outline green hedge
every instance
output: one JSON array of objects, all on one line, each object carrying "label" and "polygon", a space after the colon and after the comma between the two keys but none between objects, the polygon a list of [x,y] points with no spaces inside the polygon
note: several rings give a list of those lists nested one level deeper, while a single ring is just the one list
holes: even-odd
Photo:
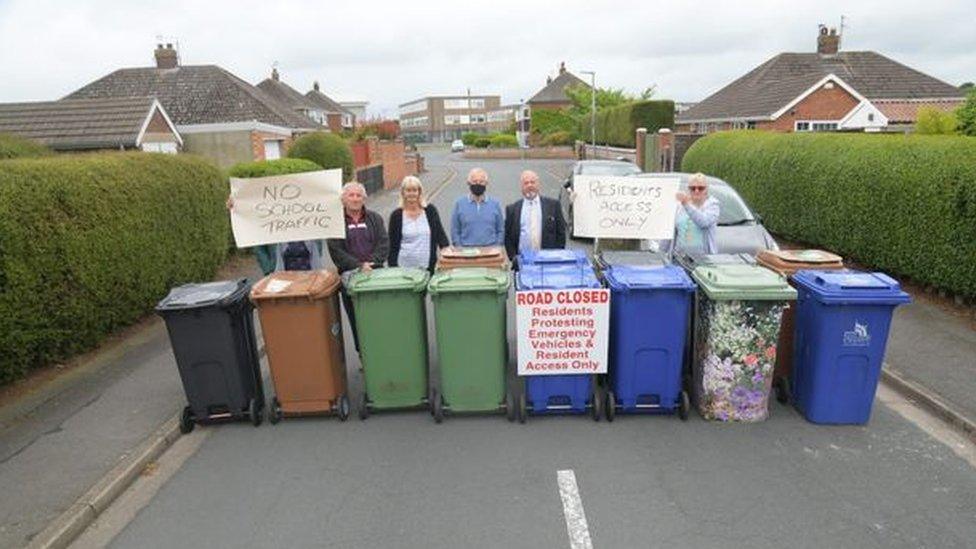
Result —
[{"label": "green hedge", "polygon": [[572,133],[564,131],[558,131],[545,136],[540,142],[541,145],[546,146],[560,146],[573,145],[575,142],[575,137]]},{"label": "green hedge", "polygon": [[966,137],[845,134],[780,134],[752,131],[714,133],[697,141],[684,156],[682,170],[688,172],[700,171],[729,181],[762,216],[770,229],[779,235],[835,251],[862,264],[966,296],[976,296],[976,140]]},{"label": "green hedge", "polygon": [[227,180],[213,164],[195,157],[139,153],[109,153],[86,155],[64,155],[40,159],[7,160],[0,162],[0,381],[6,382],[23,375],[31,368],[57,361],[96,346],[105,335],[144,316],[172,286],[190,281],[209,280],[226,257],[229,219],[224,204],[227,194]]},{"label": "green hedge", "polygon": [[40,157],[53,155],[53,152],[45,146],[30,140],[7,134],[0,134],[0,159]]},{"label": "green hedge", "polygon": [[288,157],[304,159],[312,161],[326,169],[343,168],[343,182],[354,180],[355,175],[352,151],[347,142],[341,137],[335,134],[322,132],[316,132],[299,137],[291,146],[288,151]]},{"label": "green hedge", "polygon": [[486,136],[482,136],[484,137],[479,137],[474,140],[474,146],[477,148],[488,148],[491,144],[491,138]]},{"label": "green hedge", "polygon": [[475,132],[464,132],[461,137],[463,144],[467,146],[472,146],[478,138],[483,136],[483,134]]},{"label": "green hedge", "polygon": [[322,170],[323,168],[314,162],[299,158],[285,158],[275,160],[247,162],[237,164],[231,167],[228,171],[229,177],[242,178],[254,178]]},{"label": "green hedge", "polygon": [[[674,128],[674,102],[669,100],[649,100],[630,103],[597,111],[597,128],[596,137],[597,143],[623,147],[635,147],[636,128],[647,128],[648,133],[653,133],[662,128]],[[584,117],[581,139],[589,141],[591,133],[591,117]]]},{"label": "green hedge", "polygon": [[571,134],[574,141],[580,132],[580,124],[567,110],[543,109],[536,109],[531,112],[530,132],[539,140],[553,133],[564,132]]},{"label": "green hedge", "polygon": [[513,135],[509,134],[495,134],[490,137],[490,146],[493,148],[512,148],[518,146],[517,138]]}]

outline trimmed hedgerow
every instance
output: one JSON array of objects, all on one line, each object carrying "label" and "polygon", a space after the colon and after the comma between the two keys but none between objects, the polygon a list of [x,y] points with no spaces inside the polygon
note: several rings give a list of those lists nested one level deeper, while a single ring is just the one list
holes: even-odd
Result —
[{"label": "trimmed hedgerow", "polygon": [[287,156],[291,158],[297,158],[309,160],[326,169],[343,168],[343,182],[351,181],[355,176],[353,157],[352,152],[347,142],[341,137],[335,134],[322,132],[316,132],[299,137],[289,148]]},{"label": "trimmed hedgerow", "polygon": [[227,181],[218,169],[205,160],[194,157],[139,153],[113,153],[90,155],[66,155],[47,158],[0,161],[0,383],[15,379],[34,367],[60,360],[95,346],[107,334],[144,316],[172,286],[194,280],[209,280],[227,256],[228,218],[224,204],[227,194]]},{"label": "trimmed hedgerow", "polygon": [[500,133],[498,134],[494,134],[490,136],[490,144],[491,148],[513,148],[518,146],[517,138],[513,135],[509,134]]},{"label": "trimmed hedgerow", "polygon": [[7,134],[0,134],[0,159],[24,158],[50,156],[54,154],[52,151],[42,144],[23,138]]},{"label": "trimmed hedgerow", "polygon": [[713,134],[700,139],[688,150],[681,165],[684,172],[700,171],[724,179],[734,186],[763,217],[767,226],[777,234],[834,251],[863,264],[965,296],[976,296],[976,140],[959,136],[904,136],[852,134],[775,134],[750,130]]},{"label": "trimmed hedgerow", "polygon": [[[674,128],[674,102],[669,100],[648,100],[629,103],[597,111],[597,126],[596,137],[597,143],[623,147],[635,147],[636,129],[642,127],[647,129],[648,133],[653,133],[662,128]],[[590,135],[591,118],[587,116],[582,119],[583,125],[581,133],[581,139],[588,140]]]},{"label": "trimmed hedgerow", "polygon": [[539,140],[553,133],[564,132],[570,133],[574,141],[579,136],[580,128],[579,121],[575,118],[565,109],[534,109],[531,114],[531,124],[530,122],[531,133]]},{"label": "trimmed hedgerow", "polygon": [[240,178],[255,178],[306,172],[323,170],[321,166],[312,161],[299,158],[283,158],[284,159],[247,162],[239,163],[231,167],[228,171],[229,177]]}]

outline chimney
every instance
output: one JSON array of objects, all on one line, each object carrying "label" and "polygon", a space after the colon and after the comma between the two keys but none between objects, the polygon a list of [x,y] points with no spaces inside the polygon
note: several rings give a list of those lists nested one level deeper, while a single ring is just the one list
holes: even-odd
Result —
[{"label": "chimney", "polygon": [[546,84],[548,85],[551,84],[552,80],[552,78],[551,76],[547,76],[546,80]]},{"label": "chimney", "polygon": [[171,69],[179,67],[179,63],[177,51],[173,48],[172,44],[169,43],[164,46],[163,44],[158,44],[154,54],[157,68],[162,69]]},{"label": "chimney", "polygon": [[279,74],[276,68],[273,68],[271,75],[271,78],[275,81],[279,81]]},{"label": "chimney", "polygon": [[316,92],[320,91],[320,85],[318,81],[317,80],[313,82],[313,88]]},{"label": "chimney", "polygon": [[835,28],[828,29],[825,25],[821,24],[819,27],[819,32],[817,42],[817,53],[823,55],[833,55],[839,52],[840,37],[837,33]]},{"label": "chimney", "polygon": [[561,75],[565,73],[566,72],[565,63],[563,62],[561,62],[559,68],[559,74]]}]

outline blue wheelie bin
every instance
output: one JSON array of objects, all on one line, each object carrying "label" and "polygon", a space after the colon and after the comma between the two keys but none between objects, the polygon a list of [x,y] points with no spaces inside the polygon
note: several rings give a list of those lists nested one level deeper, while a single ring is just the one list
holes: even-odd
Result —
[{"label": "blue wheelie bin", "polygon": [[550,265],[584,265],[589,263],[585,250],[579,249],[545,249],[535,251],[529,250],[519,254],[518,259],[519,265],[543,264]]},{"label": "blue wheelie bin", "polygon": [[[535,415],[559,413],[584,414],[589,409],[594,420],[598,421],[602,411],[602,400],[599,395],[596,375],[588,374],[557,374],[549,375],[523,376],[523,391],[518,404],[520,420],[525,420],[528,411]],[[518,274],[516,290],[530,290],[584,288],[602,288],[589,263],[577,264],[524,264]]]},{"label": "blue wheelie bin", "polygon": [[864,424],[868,422],[881,370],[892,314],[896,306],[910,302],[910,296],[900,289],[898,282],[885,274],[845,270],[837,271],[798,271],[793,278],[798,294],[795,329],[794,366],[791,379],[794,389],[794,404],[809,422],[825,424]]},{"label": "blue wheelie bin", "polygon": [[611,265],[603,274],[611,293],[609,356],[610,356],[609,385],[605,397],[605,413],[608,421],[612,421],[618,410],[625,413],[650,412],[678,413],[681,419],[687,419],[690,406],[688,392],[682,389],[682,373],[684,348],[687,336],[686,332],[696,285],[682,268],[672,265],[654,268]]}]

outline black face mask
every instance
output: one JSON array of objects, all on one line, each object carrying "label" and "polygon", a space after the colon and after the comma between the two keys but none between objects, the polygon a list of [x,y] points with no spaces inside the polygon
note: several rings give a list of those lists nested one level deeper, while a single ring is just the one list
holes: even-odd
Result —
[{"label": "black face mask", "polygon": [[486,185],[482,184],[469,184],[469,188],[472,194],[476,196],[481,196],[485,193],[486,189]]}]

